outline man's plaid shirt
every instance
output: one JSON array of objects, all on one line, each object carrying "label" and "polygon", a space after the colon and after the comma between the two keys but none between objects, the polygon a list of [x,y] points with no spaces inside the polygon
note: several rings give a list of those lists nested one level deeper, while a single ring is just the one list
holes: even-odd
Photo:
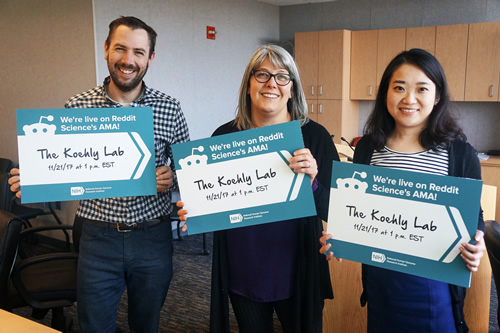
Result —
[{"label": "man's plaid shirt", "polygon": [[[127,223],[128,224],[137,223],[167,215],[172,211],[171,196],[171,191],[177,189],[177,179],[174,173],[174,184],[168,191],[164,191],[152,196],[126,197],[86,200],[82,200],[76,214],[85,218],[109,222]],[[153,107],[153,118],[155,149],[155,157],[156,167],[167,165],[169,158],[171,162],[170,166],[174,171],[174,166],[171,145],[178,143],[189,141],[189,134],[187,124],[181,109],[179,101],[159,91],[146,87],[144,83],[144,92],[139,99],[131,103],[130,107]],[[114,102],[106,95],[105,87],[111,82],[108,76],[102,85],[80,94],[74,96],[65,103],[65,108],[110,108],[123,107],[120,103]]]}]

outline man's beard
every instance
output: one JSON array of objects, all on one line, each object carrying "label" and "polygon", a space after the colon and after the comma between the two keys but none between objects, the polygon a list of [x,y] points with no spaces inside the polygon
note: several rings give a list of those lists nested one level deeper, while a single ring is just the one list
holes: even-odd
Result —
[{"label": "man's beard", "polygon": [[[135,72],[138,74],[134,78],[126,82],[123,82],[118,73],[120,65],[116,64],[113,66],[111,66],[108,61],[108,67],[111,78],[114,84],[123,92],[127,92],[131,91],[137,87],[141,83],[143,78],[147,74],[148,67],[145,67],[142,72]],[[135,70],[138,69],[134,66],[121,66],[122,68]]]}]

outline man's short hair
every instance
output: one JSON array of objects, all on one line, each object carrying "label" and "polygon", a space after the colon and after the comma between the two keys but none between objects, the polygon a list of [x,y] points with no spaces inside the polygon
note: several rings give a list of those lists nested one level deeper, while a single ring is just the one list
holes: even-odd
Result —
[{"label": "man's short hair", "polygon": [[121,16],[121,17],[112,21],[109,25],[109,32],[106,41],[106,45],[109,47],[111,40],[112,35],[119,26],[124,25],[134,30],[137,29],[141,29],[145,30],[148,34],[150,45],[150,49],[149,56],[150,58],[155,50],[155,47],[157,34],[154,29],[149,26],[144,22],[136,17],[130,16]]}]

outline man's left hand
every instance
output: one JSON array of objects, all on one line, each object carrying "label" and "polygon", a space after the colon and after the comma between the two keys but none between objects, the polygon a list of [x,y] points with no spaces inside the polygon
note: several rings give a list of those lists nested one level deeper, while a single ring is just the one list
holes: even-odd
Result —
[{"label": "man's left hand", "polygon": [[168,166],[161,166],[156,169],[156,176],[157,192],[161,192],[167,190],[172,186],[173,182],[173,173],[170,167]]}]

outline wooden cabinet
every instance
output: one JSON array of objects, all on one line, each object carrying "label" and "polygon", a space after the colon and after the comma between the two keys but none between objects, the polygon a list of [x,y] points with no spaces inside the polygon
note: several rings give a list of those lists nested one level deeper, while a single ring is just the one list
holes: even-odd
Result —
[{"label": "wooden cabinet", "polygon": [[360,297],[363,290],[361,278],[361,264],[353,261],[345,260],[339,262],[333,259],[330,263],[330,272],[334,294],[334,300],[326,300],[323,312],[323,332],[328,333],[343,332],[350,333],[367,332],[367,307],[361,307],[360,302]]},{"label": "wooden cabinet", "polygon": [[453,101],[464,101],[465,95],[465,84],[467,60],[468,29],[468,24],[463,24],[457,25],[436,26],[436,38],[435,55],[444,69],[448,84],[451,97]]},{"label": "wooden cabinet", "polygon": [[358,103],[349,99],[351,32],[346,30],[334,30],[317,32],[295,33],[295,57],[299,70],[301,81],[308,105],[308,113],[310,118],[324,126],[333,135],[335,143],[340,143],[340,138],[344,137],[349,141],[358,135]]},{"label": "wooden cabinet", "polygon": [[334,100],[307,100],[309,118],[323,125],[327,129],[330,134],[334,135],[334,142],[340,144],[342,136],[349,141],[358,136],[358,103],[348,100],[350,99]]},{"label": "wooden cabinet", "polygon": [[500,101],[500,22],[485,22],[479,23],[454,25],[359,31],[352,31],[351,56],[351,75],[350,96],[351,100],[375,100],[379,82],[387,65],[393,57],[403,50],[408,50],[412,48],[422,48],[435,55],[442,65],[448,80],[452,101]]},{"label": "wooden cabinet", "polygon": [[[304,33],[296,33],[295,38],[295,56],[299,69],[304,92],[307,99],[342,99],[345,88],[343,82],[344,78],[348,79],[349,73],[348,71],[350,59],[346,59],[346,48],[350,48],[350,31],[344,30],[336,30],[332,31],[327,31]],[[351,51],[347,51],[348,56]]]},{"label": "wooden cabinet", "polygon": [[319,35],[319,51],[318,56],[319,60],[318,73],[318,99],[342,99],[344,94],[347,94],[344,82],[349,80],[350,48],[350,43],[351,35],[350,31],[344,30],[337,30],[333,31],[322,31]]},{"label": "wooden cabinet", "polygon": [[309,32],[307,33],[295,33],[295,59],[298,66],[301,82],[306,99],[317,99],[317,94],[314,93],[317,86],[318,79],[319,63],[318,55],[319,49],[319,32]]},{"label": "wooden cabinet", "polygon": [[378,34],[377,30],[370,30],[366,31],[353,31],[351,35],[351,75],[350,98],[353,100],[375,100],[375,91],[377,84],[377,75],[376,70],[377,60],[375,55],[377,50],[377,38]]},{"label": "wooden cabinet", "polygon": [[352,31],[351,56],[351,87],[350,98],[354,100],[375,100],[377,91],[378,85],[385,69],[390,61],[399,53],[405,49],[406,30],[404,29],[390,29],[363,31]]},{"label": "wooden cabinet", "polygon": [[378,85],[387,66],[394,57],[398,54],[405,50],[406,40],[406,29],[402,28],[403,29],[386,29],[378,30],[377,51],[377,91],[378,89]]},{"label": "wooden cabinet", "polygon": [[500,22],[487,22],[479,23],[469,24],[469,32],[465,94],[465,101],[499,101],[500,67]]},{"label": "wooden cabinet", "polygon": [[406,50],[409,50],[413,48],[418,48],[423,49],[434,55],[435,55],[436,41],[436,26],[429,26],[427,27],[414,27],[406,29]]},{"label": "wooden cabinet", "polygon": [[335,139],[341,132],[342,122],[342,100],[308,100],[309,116],[311,119],[323,125],[327,129],[329,133],[335,135]]}]

